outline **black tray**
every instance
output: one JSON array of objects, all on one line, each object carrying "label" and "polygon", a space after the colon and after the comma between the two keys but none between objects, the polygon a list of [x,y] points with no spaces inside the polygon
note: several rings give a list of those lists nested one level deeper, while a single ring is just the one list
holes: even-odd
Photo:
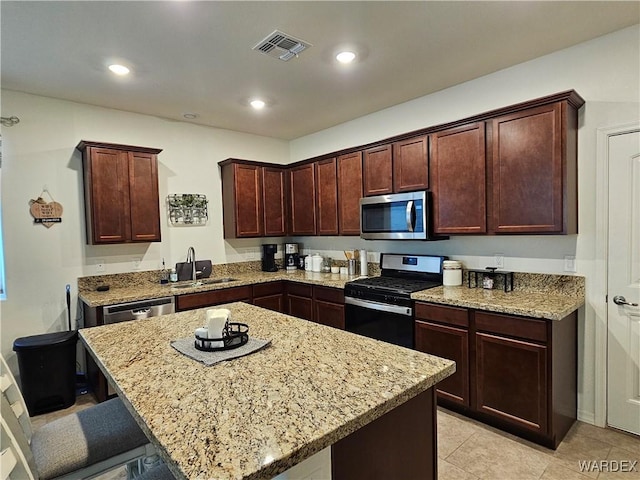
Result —
[{"label": "black tray", "polygon": [[[197,350],[204,351],[223,351],[237,348],[247,343],[249,338],[248,333],[248,325],[241,323],[232,322],[227,324],[227,327],[224,329],[222,338],[203,338],[196,335],[195,338],[194,345]],[[212,342],[223,342],[225,346],[219,347],[206,347],[198,344],[197,340]]]}]

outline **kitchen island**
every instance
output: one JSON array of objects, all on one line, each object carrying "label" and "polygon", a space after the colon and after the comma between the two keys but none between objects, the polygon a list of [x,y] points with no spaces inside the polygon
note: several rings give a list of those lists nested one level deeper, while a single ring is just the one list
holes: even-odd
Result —
[{"label": "kitchen island", "polygon": [[195,328],[204,325],[205,309],[80,330],[80,335],[88,350],[177,478],[271,478],[331,445],[333,478],[436,478],[435,384],[455,372],[454,362],[356,335],[243,303],[224,305],[232,311],[233,320],[249,324],[250,336],[271,340],[271,345],[248,356],[206,367],[171,348],[170,341],[192,335]]}]

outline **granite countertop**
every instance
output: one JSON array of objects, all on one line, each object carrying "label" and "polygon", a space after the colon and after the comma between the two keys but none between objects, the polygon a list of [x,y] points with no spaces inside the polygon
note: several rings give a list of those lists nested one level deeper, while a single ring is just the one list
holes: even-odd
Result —
[{"label": "granite countertop", "polygon": [[[228,276],[236,280],[223,283],[204,283],[203,285],[191,288],[175,288],[175,286],[187,285],[191,282],[181,282],[177,284],[168,284],[162,285],[156,281],[149,279],[132,283],[124,283],[110,282],[110,289],[105,292],[99,292],[94,289],[80,289],[79,298],[90,307],[96,307],[169,296],[180,295],[261,283],[285,280],[336,288],[343,289],[345,283],[359,277],[327,273],[321,273],[299,270],[288,272],[282,269],[277,272],[269,272],[257,271],[241,273],[234,273]],[[204,281],[216,279],[213,277]]]},{"label": "granite countertop", "polygon": [[415,300],[496,312],[553,320],[561,320],[584,304],[584,295],[561,293],[551,289],[547,292],[535,292],[523,290],[517,290],[506,292],[499,290],[488,290],[481,288],[469,288],[465,286],[457,287],[438,287],[414,293],[411,297]]},{"label": "granite countertop", "polygon": [[[581,276],[516,272],[514,276],[514,290],[506,293],[502,290],[502,284],[498,283],[493,290],[466,287],[467,281],[460,287],[438,287],[413,293],[410,297],[415,300],[553,320],[559,320],[584,305],[585,278]],[[249,271],[227,271],[218,266],[219,273],[212,279],[229,276],[235,281],[223,283],[206,283],[197,287],[175,288],[176,284],[160,285],[157,280],[157,272],[148,272],[148,275],[122,274],[103,277],[85,277],[79,280],[79,298],[90,307],[96,307],[169,296],[180,295],[283,280],[343,289],[346,283],[359,277],[336,274],[308,272],[304,270],[269,272],[254,269]],[[99,292],[94,289],[102,281],[109,283],[111,288],[106,292]],[[181,282],[181,286],[190,282]]]},{"label": "granite countertop", "polygon": [[271,478],[337,441],[434,385],[456,371],[454,362],[242,303],[224,305],[232,311],[233,320],[248,323],[252,337],[272,340],[271,346],[250,355],[207,367],[180,354],[169,345],[171,340],[189,336],[204,322],[206,308],[197,310],[80,330],[80,336],[93,354],[104,373],[114,384],[120,396],[152,441],[177,478]]}]

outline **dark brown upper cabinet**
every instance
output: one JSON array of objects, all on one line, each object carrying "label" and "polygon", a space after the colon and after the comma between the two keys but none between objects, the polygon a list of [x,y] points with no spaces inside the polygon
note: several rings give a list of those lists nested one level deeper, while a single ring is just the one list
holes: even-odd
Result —
[{"label": "dark brown upper cabinet", "polygon": [[251,164],[231,162],[222,166],[223,221],[225,238],[259,237],[264,234],[262,184],[262,166]]},{"label": "dark brown upper cabinet", "polygon": [[338,184],[339,235],[360,235],[360,214],[359,201],[363,194],[363,177],[362,154],[359,150],[358,152],[342,155],[337,158]]},{"label": "dark brown upper cabinet", "polygon": [[575,103],[565,100],[504,115],[491,120],[491,178],[492,205],[490,217],[490,233],[567,234],[577,233],[577,107]]},{"label": "dark brown upper cabinet", "polygon": [[422,190],[426,190],[429,186],[427,143],[427,136],[421,136],[397,142],[393,146],[393,189],[396,193]]},{"label": "dark brown upper cabinet", "polygon": [[281,168],[262,166],[263,184],[262,192],[263,200],[264,222],[264,236],[284,236],[286,233],[286,203],[287,195],[285,170]]},{"label": "dark brown upper cabinet", "polygon": [[267,166],[254,162],[232,159],[221,162],[223,205],[224,238],[241,238],[267,236],[283,236],[285,232],[285,223],[286,219],[285,204],[286,195],[284,170],[274,166]]},{"label": "dark brown upper cabinet", "polygon": [[[359,201],[361,197],[430,189],[433,197],[433,229],[437,235],[473,234],[577,234],[577,145],[578,111],[585,101],[574,91],[570,90],[491,111],[446,124],[433,126],[365,146],[356,147],[283,166],[231,159],[220,162],[221,166],[230,162],[245,163],[233,174],[223,175],[225,238],[241,237],[301,235],[360,235]],[[104,173],[105,177],[120,175],[124,165]],[[109,223],[118,225],[119,217]]]},{"label": "dark brown upper cabinet", "polygon": [[322,160],[315,163],[316,187],[317,223],[317,235],[338,235],[339,231],[338,224],[338,200],[337,181],[336,158],[329,158],[331,159]]},{"label": "dark brown upper cabinet", "polygon": [[83,159],[87,244],[104,244],[161,241],[158,183],[157,155],[160,149],[85,141],[81,141],[76,148],[82,152]]},{"label": "dark brown upper cabinet", "polygon": [[290,216],[290,235],[316,235],[316,187],[314,163],[309,163],[297,167],[293,167],[288,170],[289,176],[290,200],[289,206]]},{"label": "dark brown upper cabinet", "polygon": [[363,180],[364,196],[371,196],[388,194],[393,192],[393,150],[391,144],[388,144],[364,150]]},{"label": "dark brown upper cabinet", "polygon": [[481,234],[487,232],[486,185],[485,122],[477,122],[437,132],[430,135],[430,166],[433,207],[433,220],[434,234]]},{"label": "dark brown upper cabinet", "polygon": [[384,195],[385,194],[423,190],[428,189],[428,169],[427,136],[420,136],[364,150],[364,196]]}]

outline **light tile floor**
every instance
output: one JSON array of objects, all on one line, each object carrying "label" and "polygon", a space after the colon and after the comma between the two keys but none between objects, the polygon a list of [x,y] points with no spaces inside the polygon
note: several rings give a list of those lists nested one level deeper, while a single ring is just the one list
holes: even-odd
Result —
[{"label": "light tile floor", "polygon": [[[555,451],[546,448],[444,409],[438,408],[438,467],[440,480],[465,480],[478,479],[507,480],[518,479],[527,480],[618,479],[640,479],[640,437],[609,429],[603,429],[581,422],[576,422]],[[634,471],[602,472],[581,470],[581,461],[608,461],[620,461],[609,463],[610,468],[629,466],[636,462]]]},{"label": "light tile floor", "polygon": [[[581,422],[576,422],[556,451],[548,449],[445,409],[438,408],[438,462],[439,480],[475,480],[479,479],[502,480],[563,480],[614,479],[631,480],[640,479],[640,437],[610,429],[604,429]],[[75,405],[67,409],[31,418],[33,425],[37,428],[61,416],[89,407],[95,403],[91,395],[81,395]],[[610,461],[609,466],[615,469],[616,463],[620,467],[637,462],[633,471],[604,472],[592,471],[581,471],[581,461]],[[126,480],[126,471],[121,467],[98,477],[98,480]]]}]

